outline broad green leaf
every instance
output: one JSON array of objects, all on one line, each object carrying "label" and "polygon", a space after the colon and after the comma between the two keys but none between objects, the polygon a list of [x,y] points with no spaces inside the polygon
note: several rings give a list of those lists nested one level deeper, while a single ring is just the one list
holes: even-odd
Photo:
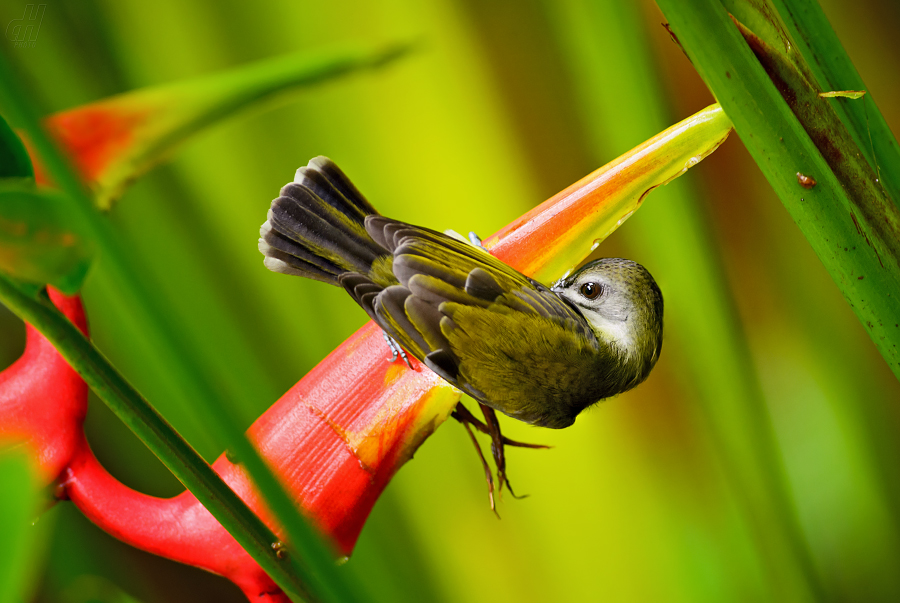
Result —
[{"label": "broad green leaf", "polygon": [[34,173],[30,158],[20,138],[9,126],[0,115],[0,178],[4,179],[15,178],[34,179]]},{"label": "broad green leaf", "polygon": [[380,66],[404,52],[403,47],[393,46],[377,52],[352,49],[315,53],[307,52],[270,59],[220,73],[183,82],[133,91],[52,115],[46,121],[46,126],[71,155],[94,194],[97,207],[108,210],[133,180],[168,157],[181,144],[204,129],[252,105],[285,92],[312,85],[359,70]]},{"label": "broad green leaf", "polygon": [[879,184],[876,171],[869,166],[830,103],[860,101],[819,98],[817,92],[825,92],[805,75],[809,68],[798,68],[794,56],[787,57],[777,42],[751,37],[752,50],[719,1],[686,2],[682,0],[659,0],[659,4],[689,57],[734,123],[738,134],[818,255],[896,376],[900,376],[900,330],[896,325],[900,310],[900,217],[895,204]]},{"label": "broad green leaf", "polygon": [[68,294],[73,294],[79,289],[89,269],[94,247],[86,236],[77,212],[73,211],[71,204],[62,194],[54,191],[40,191],[31,186],[12,183],[0,184],[0,270],[19,280],[37,284],[50,284]]},{"label": "broad green leaf", "polygon": [[82,574],[65,587],[65,599],[60,603],[140,603],[140,599],[133,597],[108,580],[98,576]]},{"label": "broad green leaf", "polygon": [[39,550],[38,543],[39,535],[33,524],[40,513],[40,490],[36,470],[30,463],[24,451],[13,448],[3,448],[0,442],[0,603],[9,603],[28,600],[32,582],[36,576],[36,554]]},{"label": "broad green leaf", "polygon": [[[791,37],[794,48],[798,48],[819,84],[829,91],[852,90],[865,90],[865,84],[843,47],[818,2],[814,0],[772,0],[769,6],[774,6]],[[888,193],[896,202],[900,197],[900,147],[871,94],[866,94],[859,102],[835,101],[834,106],[841,116],[841,120],[850,130],[859,148],[875,169]]]}]

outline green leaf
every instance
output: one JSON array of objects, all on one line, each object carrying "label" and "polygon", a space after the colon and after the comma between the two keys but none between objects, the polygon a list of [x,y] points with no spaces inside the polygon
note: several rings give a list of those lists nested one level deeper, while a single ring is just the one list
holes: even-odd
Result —
[{"label": "green leaf", "polygon": [[844,295],[896,376],[900,375],[900,329],[896,326],[900,308],[900,219],[896,206],[877,181],[877,174],[862,160],[864,156],[830,104],[837,101],[818,97],[819,88],[804,75],[809,69],[796,67],[794,56],[787,57],[775,42],[759,38],[752,51],[722,5],[716,0],[659,0],[659,4],[688,56],[734,123],[736,131]]},{"label": "green leaf", "polygon": [[[866,90],[865,84],[851,61],[818,3],[814,0],[772,0],[794,44],[799,50],[817,80],[826,91],[841,90]],[[896,202],[900,197],[900,147],[871,94],[867,94],[856,102],[845,100],[833,101],[835,108],[842,117],[841,121],[849,128],[858,146],[878,174],[889,194]]]},{"label": "green leaf", "polygon": [[15,178],[23,178],[34,181],[34,170],[28,153],[21,140],[0,115],[0,179]]},{"label": "green leaf", "polygon": [[101,577],[83,573],[66,586],[64,603],[141,603],[140,599],[133,597],[110,581]]},{"label": "green leaf", "polygon": [[20,280],[41,285],[50,284],[67,294],[74,294],[80,287],[90,267],[93,254],[93,245],[87,237],[78,213],[73,210],[71,202],[58,192],[37,190],[32,186],[10,183],[0,183],[0,270]]},{"label": "green leaf", "polygon": [[40,512],[40,488],[35,469],[30,463],[28,455],[21,449],[0,449],[0,544],[0,603],[28,600],[32,583],[37,574],[36,565],[39,535],[33,524]]},{"label": "green leaf", "polygon": [[182,144],[204,129],[225,119],[239,111],[281,94],[300,89],[357,71],[382,65],[405,52],[405,46],[391,46],[376,52],[352,48],[315,53],[304,52],[262,61],[223,72],[183,82],[138,90],[105,99],[50,116],[47,124],[58,140],[77,152],[74,157],[93,192],[97,206],[106,211],[135,179],[168,157]]}]

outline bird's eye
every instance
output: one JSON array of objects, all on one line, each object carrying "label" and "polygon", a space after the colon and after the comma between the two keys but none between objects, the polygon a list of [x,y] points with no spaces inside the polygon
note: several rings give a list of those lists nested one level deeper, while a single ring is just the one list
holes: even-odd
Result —
[{"label": "bird's eye", "polygon": [[600,285],[596,283],[592,282],[587,282],[580,287],[580,293],[585,297],[592,300],[597,298],[600,294],[602,290]]}]

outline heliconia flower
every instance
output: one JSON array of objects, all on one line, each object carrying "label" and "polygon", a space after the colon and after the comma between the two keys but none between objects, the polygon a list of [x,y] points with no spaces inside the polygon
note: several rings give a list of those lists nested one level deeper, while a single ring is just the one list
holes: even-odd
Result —
[{"label": "heliconia flower", "polygon": [[635,212],[651,190],[678,177],[718,148],[731,132],[731,123],[717,103],[667,129],[575,183],[516,220],[482,243],[492,254],[518,270],[538,280],[553,281],[573,268],[586,257],[585,245],[590,241],[591,251]]},{"label": "heliconia flower", "polygon": [[[414,371],[401,362],[387,363],[380,329],[371,322],[357,332],[293,387],[250,428],[248,434],[304,510],[343,555],[349,555],[371,509],[392,476],[422,442],[450,413],[461,394],[418,362]],[[86,516],[107,532],[136,547],[228,577],[253,600],[281,600],[280,590],[189,491],[167,500],[141,494],[122,485],[101,467],[89,449],[85,447],[69,467],[65,483],[67,495]],[[264,502],[258,497],[242,467],[222,455],[212,466],[244,501],[270,524]]]},{"label": "heliconia flower", "polygon": [[42,285],[47,282],[67,294],[74,294],[80,287],[90,267],[93,257],[93,245],[71,204],[58,191],[37,189],[33,183],[0,181],[0,264],[0,270],[21,281]]},{"label": "heliconia flower", "polygon": [[[357,70],[379,66],[401,53],[403,48],[391,47],[376,51],[351,49],[321,54],[304,53],[274,58],[186,82],[137,90],[52,115],[45,122],[46,127],[73,160],[84,181],[91,187],[95,202],[100,209],[108,209],[133,180],[170,155],[174,149],[201,130],[253,104],[294,88],[310,85]],[[32,152],[36,179],[39,184],[49,184],[50,178]]]},{"label": "heliconia flower", "polygon": [[[24,355],[0,374],[0,443],[29,447],[44,483],[49,485],[67,467],[78,450],[86,447],[82,426],[87,411],[88,387],[82,379],[57,352],[51,343],[33,327],[26,325],[27,340]],[[87,324],[80,297],[67,297],[51,288],[49,294],[52,301],[81,331],[87,334]]]},{"label": "heliconia flower", "polygon": [[[248,434],[292,495],[342,555],[350,554],[369,512],[392,476],[453,409],[461,394],[413,359],[413,369],[400,362],[388,363],[381,330],[370,322],[326,358],[254,423]],[[713,106],[683,121],[573,185],[484,242],[491,252],[519,270],[543,279],[552,278],[581,261],[591,250],[590,242],[603,239],[639,206],[648,190],[672,180],[718,147],[731,130],[731,123],[718,106]],[[66,471],[65,484],[68,497],[98,526],[133,546],[223,575],[239,586],[251,600],[287,601],[271,580],[188,491],[168,500],[137,493],[113,479],[84,446]],[[223,455],[212,465],[239,496],[278,532],[242,468]]]}]

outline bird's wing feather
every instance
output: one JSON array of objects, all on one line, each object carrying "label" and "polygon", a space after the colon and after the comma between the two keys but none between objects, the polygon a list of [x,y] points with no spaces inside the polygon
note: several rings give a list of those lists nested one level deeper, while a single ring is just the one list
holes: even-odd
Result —
[{"label": "bird's wing feather", "polygon": [[[440,324],[452,350],[464,350],[456,374],[456,383],[460,388],[504,413],[529,423],[558,428],[569,425],[588,400],[595,401],[604,396],[594,390],[608,377],[601,368],[615,366],[610,350],[579,334],[577,330],[560,324],[560,319],[519,312],[502,303],[485,309],[446,301],[439,310],[445,315]],[[517,335],[513,339],[498,335],[506,331],[514,331]]]},{"label": "bird's wing feather", "polygon": [[[459,381],[467,355],[460,343],[479,337],[481,329],[491,330],[480,334],[486,339],[497,336],[497,327],[514,328],[515,320],[493,320],[502,317],[525,316],[538,319],[546,338],[577,341],[596,346],[596,338],[580,313],[546,287],[526,277],[482,250],[438,232],[378,216],[368,216],[365,229],[373,239],[393,254],[391,269],[399,284],[386,288],[369,300],[367,310],[387,332],[439,374],[480,398],[485,398],[482,392]],[[369,294],[371,288],[354,280],[348,290],[362,303],[357,291]],[[471,330],[466,338],[453,338],[454,329]],[[460,308],[477,309],[477,313],[459,312]]]}]

